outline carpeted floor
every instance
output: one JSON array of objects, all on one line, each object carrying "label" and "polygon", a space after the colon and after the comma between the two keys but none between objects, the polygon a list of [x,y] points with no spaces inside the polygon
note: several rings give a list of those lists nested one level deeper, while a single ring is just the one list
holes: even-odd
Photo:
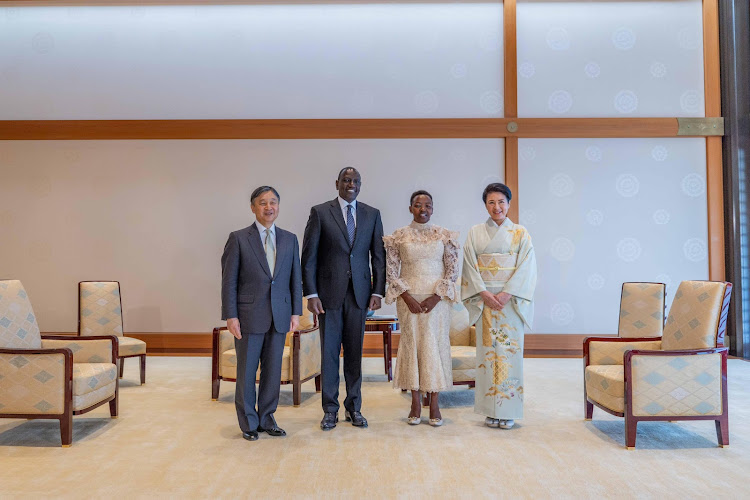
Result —
[{"label": "carpeted floor", "polygon": [[277,421],[289,433],[285,439],[266,436],[253,443],[241,439],[233,404],[234,383],[223,383],[219,402],[210,400],[210,358],[149,357],[147,386],[137,385],[136,363],[129,363],[121,386],[120,419],[110,420],[104,407],[74,419],[73,447],[60,449],[57,421],[0,420],[0,497],[253,498],[313,497],[338,498],[731,498],[750,497],[746,485],[750,462],[750,362],[729,360],[730,448],[718,449],[713,422],[639,424],[637,450],[624,449],[623,421],[595,409],[593,422],[583,421],[581,359],[526,359],[526,418],[510,431],[485,428],[482,417],[473,413],[473,390],[459,388],[441,395],[445,425],[439,428],[406,425],[410,397],[390,387],[382,373],[382,359],[365,358],[364,413],[370,423],[369,429],[357,429],[343,422],[331,432],[319,431],[320,400],[311,381],[304,386],[302,407],[291,406],[291,386],[283,386]]}]

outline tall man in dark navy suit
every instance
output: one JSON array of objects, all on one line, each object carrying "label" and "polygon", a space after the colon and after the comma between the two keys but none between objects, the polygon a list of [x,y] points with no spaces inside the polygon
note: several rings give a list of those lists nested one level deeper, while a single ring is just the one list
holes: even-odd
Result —
[{"label": "tall man in dark navy suit", "polygon": [[[285,436],[285,431],[278,427],[273,415],[278,405],[283,351],[287,332],[298,329],[302,305],[302,279],[300,266],[298,241],[296,235],[275,226],[274,222],[278,216],[280,198],[278,192],[270,186],[261,186],[251,194],[251,208],[257,220],[252,226],[231,233],[222,256],[222,319],[226,320],[229,331],[234,335],[237,360],[237,376],[235,402],[240,427],[244,438],[251,441],[258,440],[258,432],[265,432],[272,436]],[[255,379],[259,361],[261,369],[256,410]]]},{"label": "tall man in dark navy suit", "polygon": [[308,300],[308,309],[319,317],[321,340],[322,404],[324,412],[321,428],[327,430],[334,428],[338,420],[339,358],[342,345],[344,352],[344,375],[347,394],[344,403],[346,420],[358,427],[367,427],[367,421],[361,413],[361,394],[362,374],[361,363],[365,321],[367,309],[376,310],[381,307],[381,299],[385,292],[385,255],[381,217],[378,210],[356,200],[361,186],[361,176],[355,168],[348,167],[341,170],[335,184],[338,191],[338,197],[331,201],[312,207],[304,236],[302,254],[303,278],[303,291]]}]

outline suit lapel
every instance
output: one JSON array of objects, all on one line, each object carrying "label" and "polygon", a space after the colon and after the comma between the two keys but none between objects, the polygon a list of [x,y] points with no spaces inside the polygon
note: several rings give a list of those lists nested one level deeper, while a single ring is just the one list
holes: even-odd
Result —
[{"label": "suit lapel", "polygon": [[[346,226],[343,219],[343,214],[338,199],[334,199],[329,205],[331,210],[332,215],[342,232],[346,241],[349,245],[349,241],[348,232]],[[356,238],[356,230],[355,232],[355,240]],[[356,214],[359,215],[359,210]],[[359,207],[359,204],[356,205]]]},{"label": "suit lapel", "polygon": [[366,223],[367,217],[367,211],[359,201],[356,206],[356,228],[354,237],[354,241],[352,247],[356,244],[358,235],[360,231],[358,230]]},{"label": "suit lapel", "polygon": [[275,279],[279,272],[282,263],[289,248],[289,247],[286,235],[276,226],[276,254],[275,267],[273,277]]},{"label": "suit lapel", "polygon": [[253,224],[248,232],[248,238],[250,246],[264,271],[269,277],[272,277],[266,258],[265,251],[261,243],[260,234],[255,224]]}]

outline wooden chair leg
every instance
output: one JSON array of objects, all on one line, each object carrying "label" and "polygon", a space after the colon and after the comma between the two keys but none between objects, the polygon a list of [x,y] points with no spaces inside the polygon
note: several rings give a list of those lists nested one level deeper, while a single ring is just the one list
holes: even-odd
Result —
[{"label": "wooden chair leg", "polygon": [[321,391],[321,375],[317,375],[319,376],[316,376],[314,380],[315,380],[316,393],[322,392]]},{"label": "wooden chair leg", "polygon": [[60,418],[61,442],[63,447],[67,447],[71,446],[72,442],[72,410],[71,413]]},{"label": "wooden chair leg", "polygon": [[109,402],[110,414],[112,418],[117,418],[118,416],[119,406],[118,402],[119,398],[119,395],[117,391],[115,394],[115,398]]},{"label": "wooden chair leg", "polygon": [[119,378],[121,379],[123,378],[124,370],[124,358],[120,358],[119,361]]},{"label": "wooden chair leg", "polygon": [[587,400],[588,399],[584,397],[585,415],[585,419],[587,420],[591,420],[593,415],[593,413],[594,405]]},{"label": "wooden chair leg", "polygon": [[637,424],[637,420],[633,418],[629,418],[626,413],[625,420],[625,437],[626,445],[627,449],[634,449],[636,444]]},{"label": "wooden chair leg", "polygon": [[214,401],[218,400],[220,389],[220,380],[221,379],[217,378],[212,380],[212,400],[215,400]]},{"label": "wooden chair leg", "polygon": [[729,438],[728,419],[728,415],[724,415],[719,419],[715,420],[716,429],[718,442],[719,446],[724,447],[729,447]]},{"label": "wooden chair leg", "polygon": [[141,385],[145,384],[146,370],[146,354],[144,354],[140,356],[140,381]]},{"label": "wooden chair leg", "polygon": [[294,380],[292,384],[293,386],[293,405],[296,407],[300,406],[301,400],[301,384],[299,380]]}]

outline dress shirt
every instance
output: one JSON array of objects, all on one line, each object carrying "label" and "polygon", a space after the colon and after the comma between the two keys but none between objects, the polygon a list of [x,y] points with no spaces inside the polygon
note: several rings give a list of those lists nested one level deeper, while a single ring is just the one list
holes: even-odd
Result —
[{"label": "dress shirt", "polygon": [[266,229],[261,223],[256,220],[255,224],[258,230],[262,246],[265,250],[265,244],[266,232],[267,230],[270,234],[273,246],[275,250],[277,249],[276,242],[275,227],[274,223],[270,228]]},{"label": "dress shirt", "polygon": [[357,223],[356,200],[355,200],[350,203],[344,200],[340,197],[336,197],[341,207],[342,214],[345,226],[347,222],[348,212],[347,205],[352,204],[352,211],[355,227],[356,228]]}]

